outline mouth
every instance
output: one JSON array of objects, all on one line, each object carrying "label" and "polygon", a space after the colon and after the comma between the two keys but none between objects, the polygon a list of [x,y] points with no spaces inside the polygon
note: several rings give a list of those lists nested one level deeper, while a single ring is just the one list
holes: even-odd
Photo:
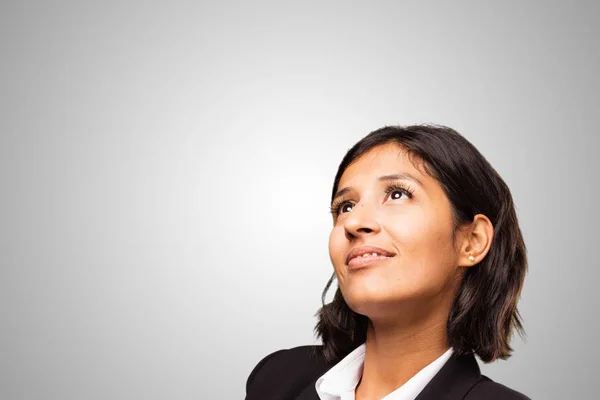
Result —
[{"label": "mouth", "polygon": [[349,261],[348,266],[352,269],[364,267],[372,265],[384,260],[392,258],[392,256],[363,256],[359,257],[355,257]]},{"label": "mouth", "polygon": [[357,268],[372,265],[391,258],[395,256],[395,254],[383,249],[375,247],[369,246],[362,246],[364,247],[353,248],[348,254],[346,260],[346,264],[351,268]]}]

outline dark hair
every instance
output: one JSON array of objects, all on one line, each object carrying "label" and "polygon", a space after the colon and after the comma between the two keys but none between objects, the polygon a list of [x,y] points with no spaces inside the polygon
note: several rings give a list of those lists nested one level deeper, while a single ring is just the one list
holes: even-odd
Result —
[{"label": "dark hair", "polygon": [[[375,147],[391,143],[397,144],[406,149],[414,165],[416,159],[421,161],[426,173],[439,182],[451,204],[455,229],[461,224],[471,222],[476,214],[485,214],[494,225],[494,234],[490,249],[485,258],[477,265],[466,269],[462,282],[448,317],[447,332],[449,343],[457,355],[475,353],[484,363],[508,358],[513,350],[509,345],[514,329],[524,338],[522,322],[517,306],[527,269],[526,249],[519,226],[511,193],[505,182],[483,156],[467,139],[451,128],[437,125],[415,125],[411,126],[387,126],[370,133],[356,144],[347,152],[339,166],[332,189],[332,200],[338,189],[339,181],[346,168],[364,154]],[[368,321],[366,316],[356,313],[347,305],[338,286],[331,303],[325,305],[325,297],[335,277],[335,272],[327,283],[322,295],[322,306],[317,313],[318,321],[315,328],[316,335],[321,338],[323,345],[318,347],[320,356],[330,363],[337,362],[365,341]]]}]

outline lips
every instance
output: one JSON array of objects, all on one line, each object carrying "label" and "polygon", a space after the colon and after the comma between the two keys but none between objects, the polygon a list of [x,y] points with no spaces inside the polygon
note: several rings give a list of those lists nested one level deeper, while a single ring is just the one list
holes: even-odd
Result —
[{"label": "lips", "polygon": [[363,246],[357,247],[352,249],[348,254],[346,260],[346,265],[350,265],[350,261],[358,257],[362,257],[363,255],[370,254],[372,258],[372,253],[376,253],[375,257],[380,258],[387,258],[395,256],[395,254],[381,248],[376,247],[372,246]]}]

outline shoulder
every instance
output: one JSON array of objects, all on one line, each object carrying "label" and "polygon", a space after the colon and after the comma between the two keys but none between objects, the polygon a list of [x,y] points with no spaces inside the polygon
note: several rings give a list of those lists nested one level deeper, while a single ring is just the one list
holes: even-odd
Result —
[{"label": "shoulder", "polygon": [[331,366],[327,364],[317,356],[321,346],[300,346],[294,348],[278,350],[267,355],[259,361],[248,376],[246,384],[246,399],[271,398],[286,398],[301,391],[328,370]]},{"label": "shoulder", "polygon": [[528,396],[492,380],[483,375],[468,393],[465,397],[465,400],[474,400],[478,399],[495,400],[531,400]]}]

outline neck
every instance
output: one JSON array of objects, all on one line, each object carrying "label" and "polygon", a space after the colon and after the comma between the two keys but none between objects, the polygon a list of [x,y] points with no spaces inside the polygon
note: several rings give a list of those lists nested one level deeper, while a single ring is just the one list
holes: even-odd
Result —
[{"label": "neck", "polygon": [[430,315],[431,318],[400,323],[382,320],[370,320],[367,331],[366,348],[362,377],[356,389],[356,399],[365,398],[371,399],[381,398],[403,385],[418,372],[446,352],[449,347],[446,329],[447,323],[445,314],[436,318]]}]

